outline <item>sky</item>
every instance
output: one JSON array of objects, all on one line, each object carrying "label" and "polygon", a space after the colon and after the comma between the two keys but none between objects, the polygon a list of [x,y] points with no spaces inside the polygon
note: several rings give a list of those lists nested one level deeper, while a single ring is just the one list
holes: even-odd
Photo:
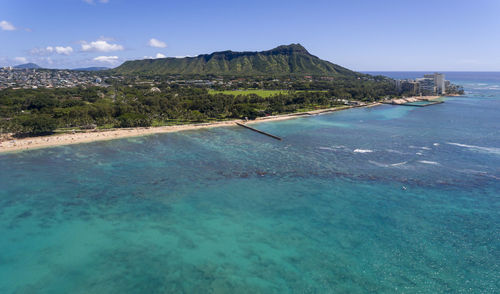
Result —
[{"label": "sky", "polygon": [[313,55],[357,71],[500,71],[500,0],[421,0],[417,1],[369,0],[322,1],[318,0],[254,1],[135,0],[0,0],[0,67],[32,62],[48,68],[72,68],[96,66],[115,67],[127,60],[150,58],[191,56],[225,50],[242,51],[259,51],[271,49],[283,44],[300,43]]}]

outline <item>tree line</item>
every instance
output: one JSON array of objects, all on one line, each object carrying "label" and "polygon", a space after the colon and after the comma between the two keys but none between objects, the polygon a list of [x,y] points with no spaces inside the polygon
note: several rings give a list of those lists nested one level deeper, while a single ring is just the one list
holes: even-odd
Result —
[{"label": "tree line", "polygon": [[59,128],[128,127],[142,127],[205,121],[244,118],[253,119],[260,116],[294,112],[300,110],[340,105],[346,98],[365,101],[374,101],[388,95],[395,95],[395,88],[390,82],[352,80],[343,82],[341,86],[336,82],[306,82],[298,81],[286,85],[290,91],[266,98],[254,94],[246,95],[210,94],[206,87],[185,86],[164,82],[157,86],[116,84],[108,87],[82,87],[59,89],[7,89],[0,92],[0,132],[22,135],[37,135],[48,134]]}]

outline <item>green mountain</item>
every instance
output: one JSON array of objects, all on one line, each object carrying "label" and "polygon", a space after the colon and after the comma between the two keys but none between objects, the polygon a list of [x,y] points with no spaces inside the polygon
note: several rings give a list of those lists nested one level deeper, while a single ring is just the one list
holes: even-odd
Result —
[{"label": "green mountain", "polygon": [[292,44],[280,46],[271,50],[258,52],[238,52],[228,51],[216,52],[209,54],[200,55],[196,57],[174,58],[151,59],[128,61],[111,71],[120,74],[171,74],[194,75],[231,75],[242,76],[265,75],[300,75],[345,76],[356,76],[360,74],[312,55],[300,44]]},{"label": "green mountain", "polygon": [[22,64],[14,66],[14,68],[19,69],[41,69],[41,67],[36,64],[32,63],[25,63],[27,64]]}]

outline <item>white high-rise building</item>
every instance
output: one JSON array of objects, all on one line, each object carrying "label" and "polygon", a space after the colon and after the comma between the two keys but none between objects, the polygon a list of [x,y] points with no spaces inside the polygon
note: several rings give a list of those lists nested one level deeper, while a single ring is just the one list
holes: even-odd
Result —
[{"label": "white high-rise building", "polygon": [[435,90],[435,94],[444,94],[446,90],[445,83],[445,75],[440,73],[435,73],[433,74],[428,74],[424,75],[424,78],[432,78],[434,81]]},{"label": "white high-rise building", "polygon": [[445,76],[444,74],[436,73],[435,72],[434,77],[437,94],[443,94],[446,92],[445,83]]}]

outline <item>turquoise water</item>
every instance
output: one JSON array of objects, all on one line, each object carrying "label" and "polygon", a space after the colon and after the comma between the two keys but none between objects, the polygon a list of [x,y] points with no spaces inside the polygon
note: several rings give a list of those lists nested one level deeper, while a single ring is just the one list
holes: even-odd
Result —
[{"label": "turquoise water", "polygon": [[405,103],[405,105],[416,106],[426,106],[435,105],[436,103],[436,101],[417,101],[413,102]]},{"label": "turquoise water", "polygon": [[258,123],[255,127],[285,138],[279,141],[236,127],[183,132],[20,152],[0,155],[0,293],[420,293],[499,293],[500,286],[500,80],[474,80],[468,77],[461,80],[466,87],[468,96],[447,99],[446,103],[422,108],[385,105],[375,108],[357,109],[272,123]]}]

